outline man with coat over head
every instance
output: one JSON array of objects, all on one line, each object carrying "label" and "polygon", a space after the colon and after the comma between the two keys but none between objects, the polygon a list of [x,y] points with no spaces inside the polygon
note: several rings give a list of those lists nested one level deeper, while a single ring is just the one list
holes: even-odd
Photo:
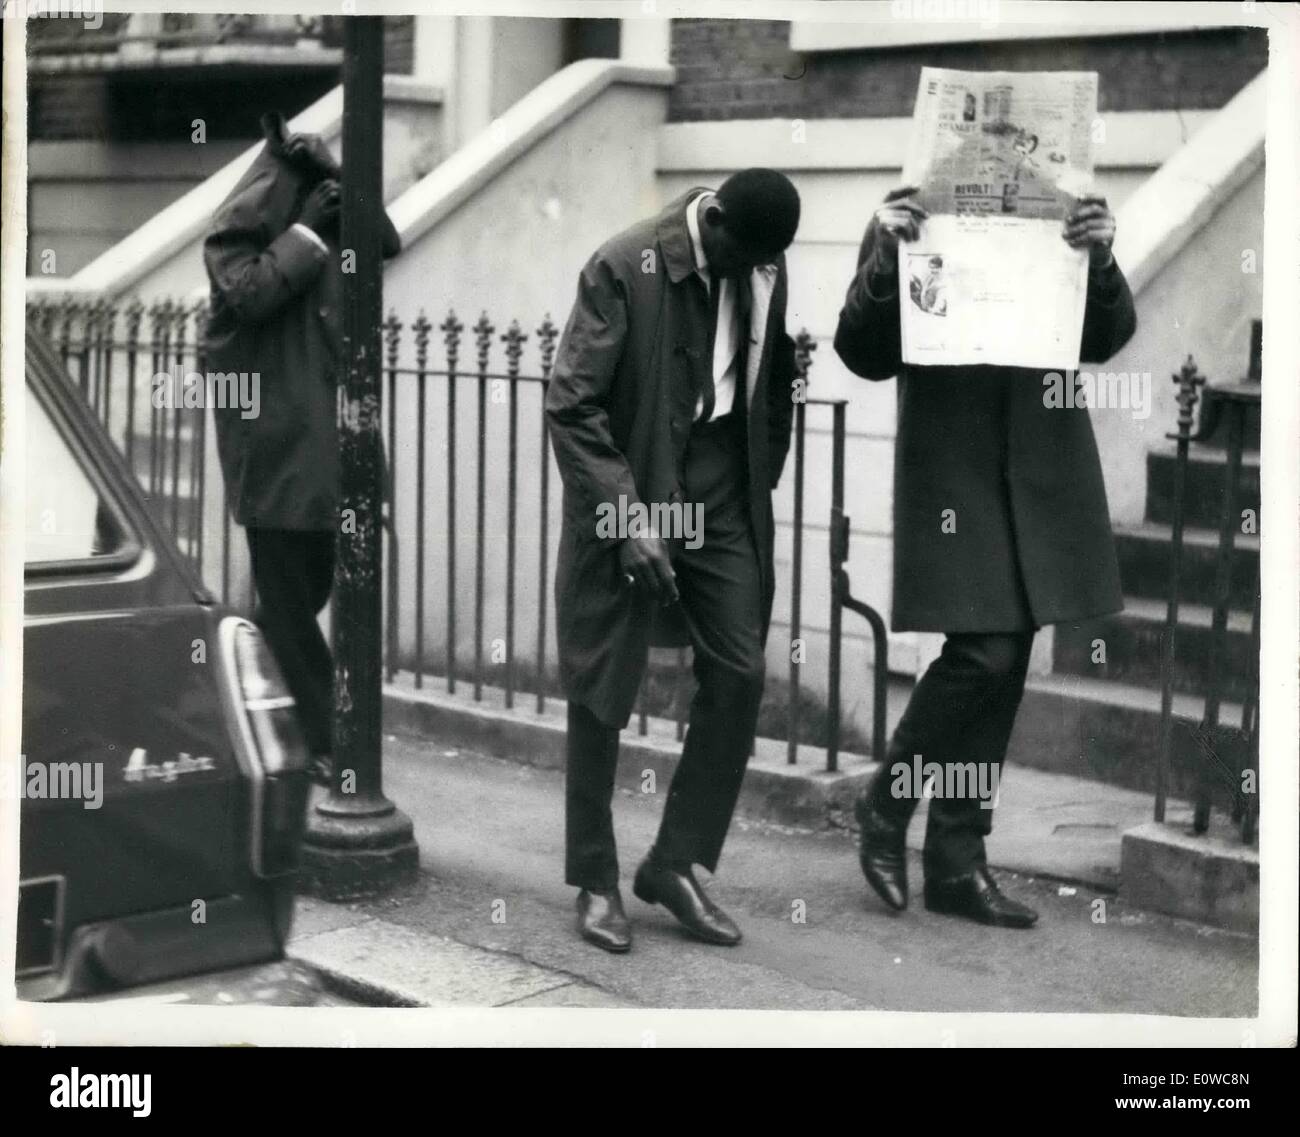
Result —
[{"label": "man with coat over head", "polygon": [[546,396],[546,412],[565,491],[556,588],[561,673],[568,700],[565,881],[578,888],[578,929],[584,938],[609,951],[626,951],[632,942],[621,898],[611,808],[620,729],[628,723],[652,643],[666,643],[673,627],[692,645],[697,688],[683,752],[669,791],[656,844],[636,873],[634,892],[641,900],[663,904],[691,934],[712,944],[736,944],[741,931],[704,892],[692,871],[695,864],[715,872],[754,736],[764,677],[764,644],[773,596],[773,527],[771,497],[788,451],[793,413],[794,351],[784,327],[787,285],[783,254],[798,228],[799,198],[789,180],[773,170],[749,169],[731,176],[716,192],[698,187],[603,245],[585,265]]},{"label": "man with coat over head", "polygon": [[[1030,369],[995,366],[909,366],[902,362],[897,261],[899,240],[916,240],[927,215],[910,186],[890,192],[868,226],[837,328],[835,349],[850,371],[873,381],[898,376],[898,423],[895,450],[894,554],[892,628],[946,633],[942,652],[918,682],[889,746],[882,769],[855,806],[861,827],[860,862],[867,882],[896,911],[907,905],[905,830],[918,801],[914,758],[948,771],[967,769],[966,794],[945,796],[937,786],[930,808],[923,858],[926,908],[992,925],[1025,928],[1036,922],[1036,912],[1002,894],[987,867],[983,838],[991,831],[994,793],[982,799],[971,787],[995,787],[1024,688],[1033,636],[1041,625],[1096,617],[1122,609],[1117,562],[1099,458],[1086,405],[1056,406],[1045,397],[1044,374]],[[1065,219],[1061,236],[1071,247],[1089,251],[1089,265],[1080,359],[1105,362],[1129,340],[1136,326],[1132,295],[1111,251],[1116,223],[1103,197],[1082,197]]]},{"label": "man with coat over head", "polygon": [[[333,668],[330,652],[316,620],[332,590],[339,496],[337,401],[341,345],[340,167],[318,135],[286,135],[282,115],[263,115],[266,145],[216,212],[202,249],[210,284],[210,314],[206,336],[207,366],[211,371],[257,374],[260,392],[259,414],[245,419],[238,408],[214,409],[219,457],[234,518],[245,527],[257,597],[255,620],[265,635],[293,696],[318,779],[327,781],[332,732]],[[383,256],[394,256],[401,246],[396,231],[385,216]]]}]

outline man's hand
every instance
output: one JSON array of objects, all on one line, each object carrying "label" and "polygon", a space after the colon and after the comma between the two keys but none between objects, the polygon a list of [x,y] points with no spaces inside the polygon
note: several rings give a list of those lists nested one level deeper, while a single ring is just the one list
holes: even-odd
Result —
[{"label": "man's hand", "polygon": [[284,142],[284,154],[289,160],[303,165],[314,166],[325,173],[328,178],[339,179],[342,170],[319,134],[291,134]]},{"label": "man's hand", "polygon": [[872,216],[867,232],[871,249],[871,263],[874,274],[892,274],[897,266],[897,249],[900,240],[914,241],[919,237],[921,223],[928,217],[928,212],[914,199],[919,187],[909,185],[896,188],[887,194],[883,203]]},{"label": "man's hand", "polygon": [[340,204],[340,189],[337,180],[327,178],[318,183],[308,195],[298,221],[319,234],[336,218]]},{"label": "man's hand", "polygon": [[666,541],[657,536],[645,537],[630,537],[624,540],[619,549],[620,571],[627,586],[640,589],[657,597],[662,604],[666,605],[677,601],[678,595]]},{"label": "man's hand", "polygon": [[1088,249],[1091,268],[1106,268],[1113,259],[1112,247],[1116,229],[1115,219],[1104,197],[1096,194],[1086,194],[1081,197],[1065,219],[1062,236],[1073,249]]}]

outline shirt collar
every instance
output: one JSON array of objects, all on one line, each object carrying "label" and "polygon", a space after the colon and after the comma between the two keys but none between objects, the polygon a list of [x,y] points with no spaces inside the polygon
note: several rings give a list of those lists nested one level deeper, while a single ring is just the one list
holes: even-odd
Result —
[{"label": "shirt collar", "polygon": [[696,272],[708,283],[711,279],[711,275],[704,251],[700,229],[699,214],[700,202],[710,194],[706,191],[698,195],[689,202],[686,211],[686,222],[692,248]]}]

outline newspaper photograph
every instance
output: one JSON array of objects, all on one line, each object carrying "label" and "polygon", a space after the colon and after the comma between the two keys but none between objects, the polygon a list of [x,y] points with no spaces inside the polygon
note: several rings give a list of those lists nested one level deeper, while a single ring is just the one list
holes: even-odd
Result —
[{"label": "newspaper photograph", "polygon": [[1097,73],[971,72],[922,68],[903,182],[920,187],[918,199],[930,214],[918,241],[905,245],[899,263],[904,362],[931,365],[994,364],[1035,368],[1077,368],[1087,280],[1087,256],[1062,242],[1059,225],[1073,203],[1092,183],[1092,128],[1097,106]]}]

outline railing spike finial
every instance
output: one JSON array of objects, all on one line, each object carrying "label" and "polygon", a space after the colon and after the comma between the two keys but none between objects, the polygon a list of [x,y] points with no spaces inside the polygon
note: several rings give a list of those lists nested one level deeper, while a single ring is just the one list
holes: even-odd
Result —
[{"label": "railing spike finial", "polygon": [[545,316],[541,325],[536,329],[536,333],[539,338],[543,378],[549,378],[553,366],[559,329],[553,322],[549,311]]},{"label": "railing spike finial", "polygon": [[61,299],[60,304],[61,327],[60,332],[60,345],[65,358],[69,350],[72,336],[72,324],[81,306],[75,298],[69,296]]},{"label": "railing spike finial", "polygon": [[517,377],[520,371],[520,363],[523,352],[523,345],[529,337],[523,332],[517,319],[512,319],[507,331],[501,336],[501,340],[506,344],[506,355],[508,363],[508,373],[512,378]]},{"label": "railing spike finial", "polygon": [[389,369],[394,369],[397,365],[400,341],[400,335],[404,325],[398,317],[395,309],[390,307],[389,314],[382,327],[384,335]]},{"label": "railing spike finial", "polygon": [[125,315],[128,341],[133,343],[138,339],[139,331],[145,310],[145,306],[138,293],[133,293],[130,298],[124,310]]},{"label": "railing spike finial", "polygon": [[811,356],[818,346],[814,338],[806,327],[802,327],[794,339],[794,360],[796,377],[806,382],[811,363]]},{"label": "railing spike finial", "polygon": [[106,318],[109,305],[106,298],[101,294],[95,297],[89,304],[87,310],[87,332],[100,328]]},{"label": "railing spike finial", "polygon": [[417,318],[411,327],[414,333],[416,350],[415,355],[416,369],[422,372],[426,369],[427,361],[428,344],[433,326],[427,317],[425,310],[421,308]]},{"label": "railing spike finial", "polygon": [[44,332],[48,332],[46,321],[49,304],[47,297],[29,297],[26,302],[25,311],[26,319],[38,327]]},{"label": "railing spike finial", "polygon": [[491,322],[486,311],[484,309],[473,328],[476,340],[478,368],[481,374],[487,371],[489,359],[492,336],[495,331],[495,327]]},{"label": "railing spike finial", "polygon": [[169,296],[155,297],[150,305],[148,313],[150,320],[152,338],[156,343],[161,343],[170,324],[171,318],[172,301]]},{"label": "railing spike finial", "polygon": [[190,305],[182,298],[176,301],[172,314],[175,333],[175,349],[178,353],[183,352],[187,339],[187,335],[191,318],[198,305]]},{"label": "railing spike finial", "polygon": [[444,333],[444,340],[449,372],[455,373],[461,335],[464,329],[463,323],[457,318],[453,309],[449,309],[448,314],[440,326],[440,330]]},{"label": "railing spike finial", "polygon": [[1177,425],[1177,432],[1168,436],[1171,438],[1189,438],[1195,421],[1195,411],[1199,398],[1199,388],[1205,384],[1207,378],[1199,372],[1193,357],[1189,354],[1180,371],[1171,378],[1178,388],[1176,399],[1178,408]]}]

